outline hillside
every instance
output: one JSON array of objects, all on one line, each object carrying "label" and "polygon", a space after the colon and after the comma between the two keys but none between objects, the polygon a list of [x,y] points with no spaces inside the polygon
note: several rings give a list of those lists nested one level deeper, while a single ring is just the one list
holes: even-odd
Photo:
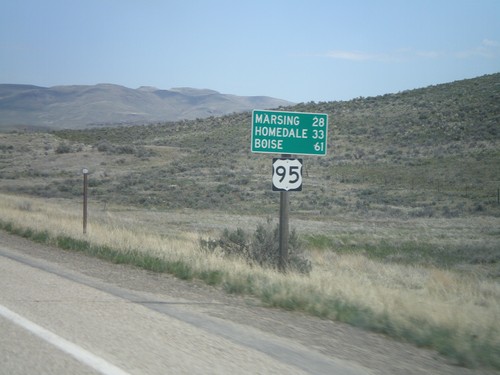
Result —
[{"label": "hillside", "polygon": [[92,125],[115,124],[141,124],[162,121],[173,121],[183,119],[194,119],[250,110],[255,107],[272,108],[292,104],[283,100],[262,96],[249,97],[223,94],[213,90],[205,90],[189,88],[176,88],[169,90],[162,90],[150,87],[143,87],[132,89],[117,85],[101,84],[90,86],[59,86],[47,88],[28,85],[20,85],[2,84],[0,88],[0,129],[33,128],[45,129],[82,128]]},{"label": "hillside", "polygon": [[[482,77],[393,94],[341,102],[301,103],[287,110],[328,113],[330,121],[328,155],[324,157],[304,157],[304,191],[292,195],[292,210],[301,215],[331,216],[343,213],[367,215],[374,217],[452,217],[474,215],[500,215],[497,192],[500,187],[500,73]],[[79,172],[84,165],[91,170],[92,197],[100,201],[137,205],[158,209],[189,208],[272,214],[276,211],[279,195],[271,191],[271,155],[250,153],[250,113],[239,113],[225,116],[152,125],[71,130],[36,135],[24,134],[4,135],[0,140],[0,163],[1,189],[51,197],[79,197],[81,193]]]}]

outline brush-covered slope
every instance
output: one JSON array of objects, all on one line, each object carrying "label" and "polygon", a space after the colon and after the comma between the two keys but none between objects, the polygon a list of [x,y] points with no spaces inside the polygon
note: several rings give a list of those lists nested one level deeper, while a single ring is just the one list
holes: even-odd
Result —
[{"label": "brush-covered slope", "polygon": [[[291,208],[294,213],[321,215],[356,214],[375,216],[419,217],[434,216],[500,215],[498,196],[500,169],[500,73],[482,77],[393,94],[341,102],[301,103],[286,110],[329,113],[328,155],[320,157],[304,157],[303,192],[292,194]],[[273,155],[250,153],[251,113],[241,113],[224,116],[149,125],[60,131],[43,135],[17,134],[5,136],[0,142],[3,158],[0,163],[1,189],[45,196],[81,196],[80,169],[85,166],[91,170],[93,200],[139,205],[159,209],[182,208],[274,213],[278,208],[279,194],[271,192],[271,164]]]}]

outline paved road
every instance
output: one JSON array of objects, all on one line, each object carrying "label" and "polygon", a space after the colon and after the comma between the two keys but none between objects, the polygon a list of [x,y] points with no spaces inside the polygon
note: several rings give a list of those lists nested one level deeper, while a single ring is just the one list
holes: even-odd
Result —
[{"label": "paved road", "polygon": [[325,356],[300,344],[254,328],[206,315],[198,307],[205,302],[132,290],[108,283],[52,262],[34,257],[3,245],[0,241],[0,374],[210,374],[305,374],[370,374],[369,370],[353,363]]}]

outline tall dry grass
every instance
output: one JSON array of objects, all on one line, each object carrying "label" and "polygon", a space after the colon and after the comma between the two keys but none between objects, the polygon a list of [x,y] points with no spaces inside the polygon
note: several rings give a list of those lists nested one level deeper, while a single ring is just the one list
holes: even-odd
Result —
[{"label": "tall dry grass", "polygon": [[124,253],[145,254],[170,263],[180,263],[189,269],[190,276],[201,278],[222,286],[229,292],[254,294],[269,305],[308,312],[325,318],[341,320],[414,342],[419,345],[432,347],[466,365],[486,365],[500,368],[500,284],[477,273],[461,274],[444,269],[380,262],[359,254],[336,254],[334,250],[310,251],[313,270],[309,275],[285,274],[249,265],[241,260],[224,258],[219,254],[200,253],[199,244],[200,233],[186,231],[181,227],[174,233],[162,234],[128,217],[112,216],[104,210],[95,210],[86,236],[82,234],[81,205],[68,201],[51,201],[0,194],[0,222],[18,228],[28,228],[37,232],[46,232],[48,238],[67,237],[101,247],[114,249]]}]

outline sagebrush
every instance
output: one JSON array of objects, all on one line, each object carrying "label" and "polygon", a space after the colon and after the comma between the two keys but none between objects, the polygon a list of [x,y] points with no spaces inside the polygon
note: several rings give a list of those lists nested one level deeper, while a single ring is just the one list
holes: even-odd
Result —
[{"label": "sagebrush", "polygon": [[[200,239],[200,246],[203,251],[219,251],[225,256],[237,256],[243,258],[251,263],[255,263],[261,266],[278,269],[280,264],[279,239],[279,225],[273,226],[269,219],[266,224],[259,224],[254,232],[250,234],[241,228],[234,230],[230,230],[226,228],[218,239]],[[311,273],[312,268],[312,263],[305,257],[305,252],[302,247],[303,243],[300,239],[296,231],[292,230],[290,233],[288,243],[288,259],[285,265],[286,269],[305,274]]]}]

